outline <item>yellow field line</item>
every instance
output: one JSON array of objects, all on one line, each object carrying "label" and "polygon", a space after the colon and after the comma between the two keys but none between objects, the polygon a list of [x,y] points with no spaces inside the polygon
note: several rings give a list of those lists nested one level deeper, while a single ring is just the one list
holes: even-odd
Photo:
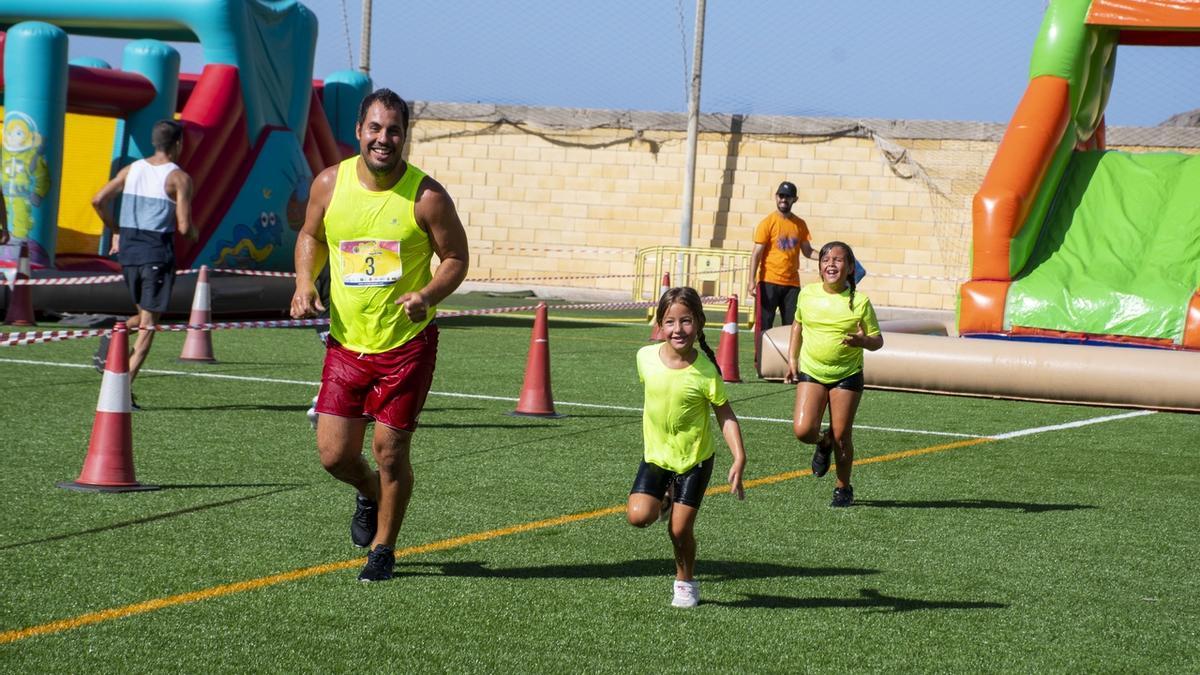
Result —
[{"label": "yellow field line", "polygon": [[[0,633],[0,645],[38,636],[59,633],[103,622],[146,613],[179,605],[220,597],[361,566],[365,563],[366,557],[352,559],[302,568],[286,572],[145,601],[90,613],[34,626]],[[624,504],[600,509],[555,517],[502,528],[474,533],[401,549],[394,552],[397,558],[450,549],[512,535],[616,514],[624,511]],[[856,460],[856,465],[898,460],[990,442],[997,439],[984,437],[970,439]],[[798,470],[745,481],[744,487],[749,488],[782,482],[811,474],[811,470]],[[715,494],[728,491],[729,485],[709,487],[707,494]]]}]

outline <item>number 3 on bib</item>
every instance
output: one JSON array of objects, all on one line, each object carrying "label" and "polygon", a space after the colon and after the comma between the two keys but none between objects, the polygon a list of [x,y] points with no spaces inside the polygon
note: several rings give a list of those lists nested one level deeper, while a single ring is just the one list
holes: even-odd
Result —
[{"label": "number 3 on bib", "polygon": [[402,266],[400,256],[400,241],[367,240],[341,241],[338,248],[341,257],[342,277],[343,284],[348,287],[390,286],[402,277]]}]

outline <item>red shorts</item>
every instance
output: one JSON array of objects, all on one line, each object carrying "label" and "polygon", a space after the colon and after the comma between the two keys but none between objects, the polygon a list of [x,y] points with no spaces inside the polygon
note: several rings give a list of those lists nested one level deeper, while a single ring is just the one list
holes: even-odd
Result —
[{"label": "red shorts", "polygon": [[438,343],[438,328],[432,323],[400,347],[377,354],[360,354],[347,349],[330,336],[323,368],[321,388],[315,408],[318,413],[350,418],[368,417],[386,426],[410,432],[414,430],[432,383]]}]

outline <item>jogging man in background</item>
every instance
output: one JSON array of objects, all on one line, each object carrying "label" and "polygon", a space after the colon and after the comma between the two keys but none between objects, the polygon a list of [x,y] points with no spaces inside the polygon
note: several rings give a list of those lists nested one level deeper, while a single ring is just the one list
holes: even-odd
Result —
[{"label": "jogging man in background", "polygon": [[[113,249],[116,253],[138,314],[125,321],[130,332],[139,329],[129,364],[130,383],[134,380],[149,353],[160,316],[168,307],[175,276],[175,255],[173,241],[176,233],[195,241],[199,235],[191,220],[192,179],[176,163],[182,150],[183,126],[174,120],[164,119],[154,125],[151,139],[155,152],[153,156],[138,160],[123,168],[93,197],[92,206],[113,236]],[[105,335],[92,361],[99,372],[104,372],[109,337]],[[119,223],[113,216],[112,201],[120,193],[121,199]]]}]

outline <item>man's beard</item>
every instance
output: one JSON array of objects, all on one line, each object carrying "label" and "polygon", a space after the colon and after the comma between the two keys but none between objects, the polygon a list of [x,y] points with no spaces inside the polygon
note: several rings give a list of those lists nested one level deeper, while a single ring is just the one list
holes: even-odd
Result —
[{"label": "man's beard", "polygon": [[385,162],[380,162],[375,160],[368,147],[368,151],[363,157],[366,166],[371,173],[378,176],[383,176],[393,172],[395,168],[399,165],[401,159],[398,154],[394,151]]}]

